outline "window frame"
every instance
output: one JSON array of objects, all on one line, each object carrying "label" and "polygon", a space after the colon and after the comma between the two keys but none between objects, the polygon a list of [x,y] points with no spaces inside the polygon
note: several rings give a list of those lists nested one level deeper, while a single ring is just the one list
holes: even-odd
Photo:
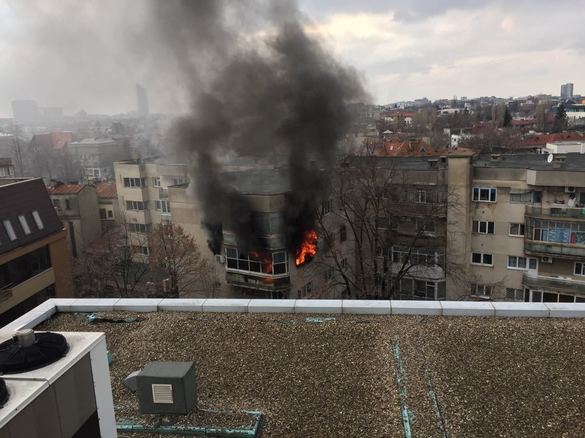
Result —
[{"label": "window frame", "polygon": [[[576,275],[581,276],[585,276],[585,262],[575,262],[574,265],[573,274]],[[580,265],[581,267],[581,271],[579,274],[577,271],[577,266]]]},{"label": "window frame", "polygon": [[[497,187],[490,187],[472,186],[472,201],[476,202],[497,203]],[[482,199],[482,191],[487,191],[487,199]],[[493,199],[491,198],[493,194]]]},{"label": "window frame", "polygon": [[[472,231],[474,234],[495,235],[495,222],[491,221],[474,220],[472,223]],[[485,225],[485,231],[481,231],[482,225]],[[490,230],[490,223],[491,225],[491,233]]]},{"label": "window frame", "polygon": [[[523,223],[516,223],[510,222],[509,225],[509,231],[508,235],[512,237],[524,237],[525,235],[526,229],[526,225]],[[512,227],[514,226],[518,226],[518,231],[523,233],[521,234],[516,234],[512,232]]]},{"label": "window frame", "polygon": [[[476,266],[493,267],[493,254],[489,253],[473,252],[471,254],[471,264]],[[475,262],[473,261],[474,257],[476,254],[480,256],[480,262]],[[491,262],[486,264],[485,259],[486,256],[488,256],[491,258]]]}]

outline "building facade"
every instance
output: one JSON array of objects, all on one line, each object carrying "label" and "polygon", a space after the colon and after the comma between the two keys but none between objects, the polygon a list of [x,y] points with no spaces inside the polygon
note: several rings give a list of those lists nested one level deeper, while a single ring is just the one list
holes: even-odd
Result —
[{"label": "building facade", "polygon": [[106,138],[88,138],[81,141],[69,143],[68,150],[80,165],[82,170],[81,179],[87,182],[110,180],[114,178],[113,162],[121,160],[126,160],[132,157],[131,151],[128,143],[121,139],[117,140]]},{"label": "building facade", "polygon": [[101,226],[97,195],[95,187],[90,185],[70,184],[58,184],[48,188],[49,195],[59,218],[63,223],[67,232],[67,240],[72,257],[76,258],[85,251],[86,248],[101,235]]},{"label": "building facade", "polygon": [[451,225],[452,231],[462,230],[463,236],[453,244],[453,253],[464,254],[459,260],[467,284],[454,285],[448,292],[448,298],[473,297],[486,299],[546,302],[579,302],[585,300],[585,218],[583,214],[585,203],[585,157],[580,154],[553,155],[524,154],[520,155],[497,155],[469,158],[468,170],[461,169],[471,180],[469,185],[461,184],[460,197],[467,200],[464,214]]},{"label": "building facade", "polygon": [[53,207],[42,179],[26,179],[0,179],[0,261],[0,326],[15,319],[50,297],[72,297],[74,294],[66,232]]}]

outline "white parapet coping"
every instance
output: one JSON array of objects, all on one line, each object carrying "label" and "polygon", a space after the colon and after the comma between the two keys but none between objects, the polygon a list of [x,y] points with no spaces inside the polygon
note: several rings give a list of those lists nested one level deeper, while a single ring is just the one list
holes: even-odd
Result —
[{"label": "white parapet coping", "polygon": [[92,298],[88,299],[50,299],[30,311],[16,320],[0,329],[0,334],[12,333],[17,329],[32,328],[59,312],[103,312],[119,310],[135,312],[176,311],[192,312],[289,313],[355,314],[374,315],[410,315],[443,316],[500,317],[548,317],[585,318],[585,303],[532,303],[510,302],[444,301],[372,300],[288,299],[283,300],[255,299],[167,299],[159,298],[149,299]]}]

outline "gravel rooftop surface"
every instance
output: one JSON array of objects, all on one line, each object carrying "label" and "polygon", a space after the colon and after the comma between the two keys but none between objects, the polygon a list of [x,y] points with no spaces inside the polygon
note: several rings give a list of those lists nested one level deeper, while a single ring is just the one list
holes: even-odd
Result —
[{"label": "gravel rooftop surface", "polygon": [[[319,323],[306,321],[307,315],[279,314],[214,314],[165,312],[147,313],[100,313],[100,317],[140,317],[140,322],[125,324],[105,323],[89,324],[83,314],[59,314],[35,329],[59,331],[101,331],[106,333],[108,347],[114,358],[110,372],[117,418],[138,417],[137,400],[122,384],[123,377],[150,362],[158,360],[194,361],[197,365],[199,407],[233,412],[225,414],[196,413],[189,419],[195,426],[249,426],[249,417],[236,413],[246,409],[263,411],[262,437],[403,437],[400,388],[406,388],[413,437],[585,437],[585,382],[582,369],[585,362],[585,321],[574,319],[544,319],[323,315],[336,318]],[[392,351],[397,342],[400,346],[405,380],[397,386],[398,362]],[[144,416],[141,421],[154,421],[152,416]]]}]

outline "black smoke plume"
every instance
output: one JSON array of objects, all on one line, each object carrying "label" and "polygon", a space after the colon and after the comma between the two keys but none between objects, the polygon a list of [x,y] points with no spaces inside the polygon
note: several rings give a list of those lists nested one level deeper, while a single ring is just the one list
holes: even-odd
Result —
[{"label": "black smoke plume", "polygon": [[305,27],[309,26],[292,2],[196,0],[190,1],[165,0],[156,3],[157,27],[165,44],[174,55],[192,98],[191,112],[177,123],[174,130],[176,143],[182,155],[192,161],[195,186],[204,214],[204,223],[209,231],[210,249],[217,253],[221,248],[221,226],[235,232],[241,249],[252,249],[259,244],[252,216],[252,210],[246,199],[227,183],[222,174],[222,156],[231,155],[262,158],[276,155],[287,157],[292,192],[288,195],[285,215],[289,250],[294,252],[299,245],[306,230],[314,227],[314,214],[325,194],[326,182],[323,170],[334,163],[337,144],[347,132],[351,123],[347,104],[365,97],[356,72],[335,61],[316,40],[307,34]]}]

